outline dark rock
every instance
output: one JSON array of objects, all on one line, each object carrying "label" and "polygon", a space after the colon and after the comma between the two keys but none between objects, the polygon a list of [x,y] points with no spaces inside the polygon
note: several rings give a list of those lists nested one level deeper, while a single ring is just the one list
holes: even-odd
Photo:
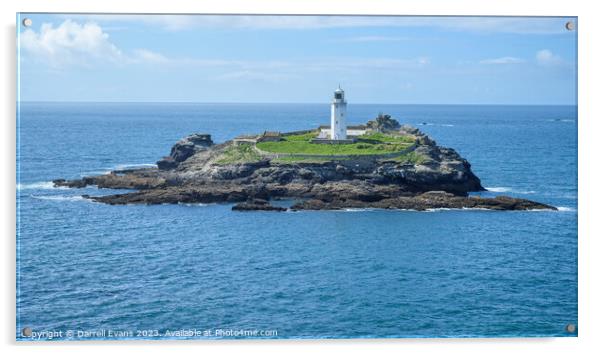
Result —
[{"label": "dark rock", "polygon": [[171,149],[170,155],[157,162],[159,169],[166,170],[176,168],[178,164],[186,160],[199,151],[205,150],[213,145],[213,142],[210,134],[203,134],[195,133],[184,138],[178,141]]},{"label": "dark rock", "polygon": [[399,122],[391,117],[390,115],[384,114],[379,114],[375,119],[367,122],[367,127],[374,130],[381,132],[386,132],[399,130],[401,126]]},{"label": "dark rock", "polygon": [[338,198],[329,201],[317,199],[307,200],[296,204],[291,207],[291,210],[335,210],[353,208],[369,208],[413,210],[424,211],[424,210],[445,208],[460,209],[468,208],[473,209],[508,210],[558,210],[555,207],[548,205],[523,199],[507,197],[486,198],[474,197],[464,197],[441,191],[433,191],[413,196],[405,196],[376,200],[342,199]]},{"label": "dark rock", "polygon": [[422,133],[419,129],[414,127],[410,125],[402,125],[399,130],[401,132],[406,134],[415,135],[422,135]]},{"label": "dark rock", "polygon": [[259,199],[253,199],[248,201],[234,205],[231,210],[238,211],[277,211],[281,212],[287,210],[287,208],[276,206],[271,205],[267,200]]},{"label": "dark rock", "polygon": [[79,180],[71,180],[59,179],[53,180],[54,187],[60,187],[79,188],[83,188],[87,186],[88,184],[89,179],[85,179],[83,178]]},{"label": "dark rock", "polygon": [[174,169],[178,166],[178,162],[172,157],[170,156],[166,156],[161,160],[157,161],[157,165],[159,169],[164,170]]}]

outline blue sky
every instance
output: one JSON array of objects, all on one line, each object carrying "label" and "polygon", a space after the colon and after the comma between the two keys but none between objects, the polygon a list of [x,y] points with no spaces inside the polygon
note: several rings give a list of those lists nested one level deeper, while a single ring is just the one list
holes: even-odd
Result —
[{"label": "blue sky", "polygon": [[20,55],[20,98],[24,101],[153,101],[218,102],[327,102],[339,83],[345,90],[350,103],[454,104],[576,104],[576,31],[565,30],[565,23],[576,18],[431,17],[236,16],[168,15],[92,15],[26,14],[34,23],[30,28],[18,24]]}]

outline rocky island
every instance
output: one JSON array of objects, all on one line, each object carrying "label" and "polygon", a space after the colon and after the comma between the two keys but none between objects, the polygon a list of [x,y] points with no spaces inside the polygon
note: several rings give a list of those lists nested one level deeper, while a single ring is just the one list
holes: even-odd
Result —
[{"label": "rocky island", "polygon": [[[344,144],[324,144],[319,142],[320,129],[285,133],[267,132],[252,136],[242,136],[216,145],[208,134],[193,134],[175,143],[169,155],[157,162],[157,168],[118,170],[102,175],[84,177],[76,180],[53,180],[55,186],[78,188],[93,185],[99,188],[129,189],[134,191],[127,193],[99,196],[83,196],[97,202],[111,204],[238,203],[232,209],[239,211],[331,210],[351,208],[372,208],[426,210],[436,208],[476,208],[496,210],[508,210],[557,209],[552,206],[528,200],[502,196],[491,198],[468,196],[469,192],[485,191],[479,178],[472,172],[470,163],[451,148],[438,146],[435,141],[416,128],[400,124],[389,116],[381,115],[365,125],[347,128],[363,129],[355,139]],[[290,208],[271,205],[270,200],[287,199],[296,201]]]}]

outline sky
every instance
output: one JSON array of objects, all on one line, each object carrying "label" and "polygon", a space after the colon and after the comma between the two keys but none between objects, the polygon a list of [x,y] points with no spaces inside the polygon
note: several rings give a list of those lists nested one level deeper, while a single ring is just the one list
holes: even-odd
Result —
[{"label": "sky", "polygon": [[[21,101],[49,101],[220,102],[328,103],[339,84],[344,89],[349,103],[447,104],[576,104],[577,30],[569,31],[565,26],[569,20],[577,24],[576,18],[542,17],[422,17],[302,16],[139,15],[21,14],[17,16],[18,41],[19,95]],[[32,19],[31,27],[21,25],[24,18]]]}]

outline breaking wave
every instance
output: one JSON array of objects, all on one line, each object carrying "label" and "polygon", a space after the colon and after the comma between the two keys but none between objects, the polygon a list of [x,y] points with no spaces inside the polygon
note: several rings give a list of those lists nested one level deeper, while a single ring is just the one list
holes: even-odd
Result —
[{"label": "breaking wave", "polygon": [[534,194],[537,192],[529,190],[528,191],[516,190],[510,187],[485,187],[486,190],[491,192],[498,193],[506,193],[527,194]]},{"label": "breaking wave", "polygon": [[209,205],[211,204],[201,203],[183,203],[181,202],[177,204],[179,205],[189,207],[204,207]]},{"label": "breaking wave", "polygon": [[37,199],[43,200],[60,201],[92,201],[89,199],[84,198],[80,195],[69,196],[65,195],[42,196],[41,196],[31,195],[32,198]]},{"label": "breaking wave", "polygon": [[103,168],[96,170],[88,171],[80,173],[81,177],[97,175],[104,175],[108,174],[112,171],[126,170],[131,169],[139,169],[144,168],[157,167],[157,164],[145,163],[134,163],[132,164],[118,164],[111,167]]},{"label": "breaking wave", "polygon": [[43,190],[61,188],[66,188],[64,187],[54,187],[54,183],[50,181],[43,181],[45,182],[40,182],[28,183],[24,184],[18,183],[16,186],[17,190],[29,190],[34,189]]},{"label": "breaking wave", "polygon": [[157,165],[156,164],[146,163],[139,163],[137,164],[119,164],[111,168],[111,170],[118,170],[131,169],[140,168],[157,167]]},{"label": "breaking wave", "polygon": [[574,212],[577,210],[574,208],[569,207],[565,207],[559,206],[561,207],[557,207],[558,211],[567,212]]}]

